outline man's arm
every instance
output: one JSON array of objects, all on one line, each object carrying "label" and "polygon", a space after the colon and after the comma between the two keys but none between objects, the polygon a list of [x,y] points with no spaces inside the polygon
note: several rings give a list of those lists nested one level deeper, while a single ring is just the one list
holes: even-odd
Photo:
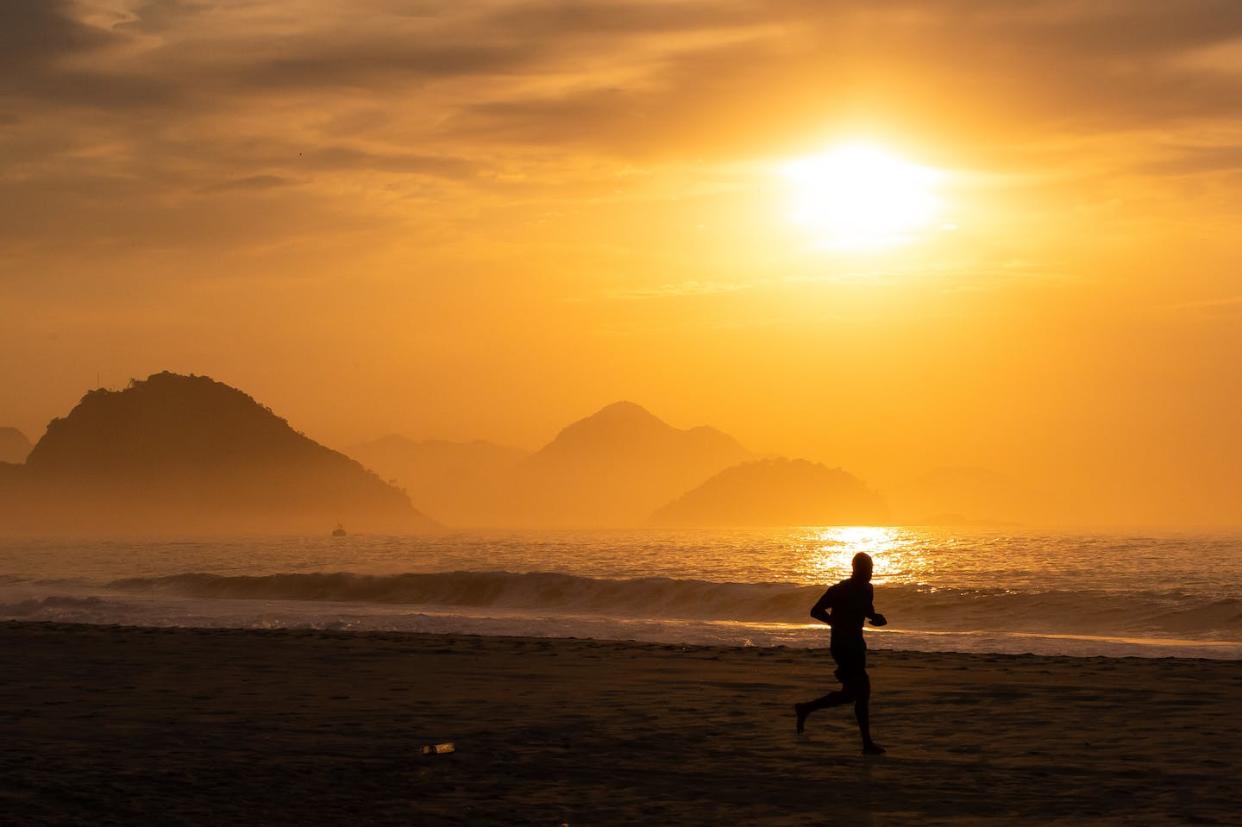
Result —
[{"label": "man's arm", "polygon": [[873,626],[881,627],[887,624],[885,616],[875,611],[873,603],[874,597],[874,590],[872,586],[868,584],[869,597],[871,598],[868,602],[867,610],[865,615],[870,621]]},{"label": "man's arm", "polygon": [[829,588],[820,598],[810,611],[810,616],[815,619],[826,624],[831,625],[832,621],[829,611],[832,605],[833,597],[832,588]]}]

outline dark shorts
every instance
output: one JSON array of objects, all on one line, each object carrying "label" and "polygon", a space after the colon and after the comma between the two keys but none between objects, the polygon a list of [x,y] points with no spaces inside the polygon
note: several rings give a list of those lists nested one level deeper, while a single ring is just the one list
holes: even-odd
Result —
[{"label": "dark shorts", "polygon": [[856,683],[867,680],[866,665],[866,654],[867,650],[865,644],[849,644],[834,642],[830,648],[830,652],[837,665],[834,675],[847,688]]}]

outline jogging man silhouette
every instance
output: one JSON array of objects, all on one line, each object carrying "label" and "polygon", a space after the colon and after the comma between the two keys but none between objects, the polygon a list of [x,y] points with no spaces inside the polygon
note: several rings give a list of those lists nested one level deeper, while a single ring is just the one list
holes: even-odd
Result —
[{"label": "jogging man silhouette", "polygon": [[871,739],[869,720],[870,681],[866,669],[866,646],[863,634],[864,619],[869,619],[877,627],[886,625],[886,618],[874,610],[872,578],[873,562],[868,554],[860,552],[852,558],[852,576],[828,588],[810,612],[812,617],[831,626],[830,652],[837,665],[835,675],[843,689],[831,692],[811,702],[795,704],[796,733],[803,733],[807,716],[819,709],[853,703],[865,754],[883,754],[886,750]]}]

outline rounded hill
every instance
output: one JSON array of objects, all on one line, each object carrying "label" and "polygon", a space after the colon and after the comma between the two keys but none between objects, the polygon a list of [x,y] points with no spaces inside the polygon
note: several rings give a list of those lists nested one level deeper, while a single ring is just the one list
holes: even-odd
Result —
[{"label": "rounded hill", "polygon": [[890,518],[883,499],[856,477],[843,470],[804,460],[777,458],[743,463],[726,469],[655,512],[651,522],[661,525],[706,527],[875,524],[885,524]]},{"label": "rounded hill", "polygon": [[53,420],[25,462],[25,498],[33,515],[62,515],[77,527],[169,531],[328,531],[338,520],[364,530],[393,530],[430,527],[433,523],[413,508],[404,492],[384,482],[355,461],[298,433],[284,420],[240,390],[203,376],[189,376],[164,372],[118,390],[90,390],[66,417]]}]

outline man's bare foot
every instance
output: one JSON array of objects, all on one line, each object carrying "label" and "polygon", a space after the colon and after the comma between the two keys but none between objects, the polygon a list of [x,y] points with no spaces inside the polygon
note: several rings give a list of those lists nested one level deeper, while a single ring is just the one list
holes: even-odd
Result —
[{"label": "man's bare foot", "polygon": [[886,753],[886,750],[880,745],[874,742],[870,742],[863,746],[863,754],[868,755],[881,755]]},{"label": "man's bare foot", "polygon": [[796,733],[800,735],[804,733],[806,719],[810,712],[807,704],[796,703],[794,707],[796,718]]}]

